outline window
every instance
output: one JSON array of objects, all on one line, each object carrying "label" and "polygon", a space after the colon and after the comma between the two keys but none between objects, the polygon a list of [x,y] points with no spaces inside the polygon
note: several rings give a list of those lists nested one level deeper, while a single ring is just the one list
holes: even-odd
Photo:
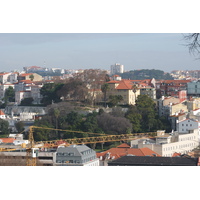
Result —
[{"label": "window", "polygon": [[181,125],[184,126],[184,124]]}]

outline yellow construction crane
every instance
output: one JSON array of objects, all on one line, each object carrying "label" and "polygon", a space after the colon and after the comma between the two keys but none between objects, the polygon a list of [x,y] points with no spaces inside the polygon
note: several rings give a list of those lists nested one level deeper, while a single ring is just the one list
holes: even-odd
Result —
[{"label": "yellow construction crane", "polygon": [[94,133],[78,131],[66,130],[50,128],[39,127],[35,126],[30,126],[29,130],[29,134],[28,141],[29,139],[29,144],[26,149],[26,165],[29,166],[36,166],[37,157],[38,157],[39,148],[46,146],[44,145],[48,145],[48,147],[53,147],[57,145],[57,144],[60,140],[43,141],[35,142],[34,141],[33,133],[33,129],[44,129],[61,131],[70,132],[81,133],[85,133],[95,135],[99,135],[95,137],[76,138],[70,139],[62,139],[63,142],[65,142],[64,146],[68,146],[72,144],[83,144],[100,143],[118,141],[122,141],[133,140],[138,138],[143,139],[141,138],[154,137],[156,133],[155,132],[147,133],[137,133],[131,134],[111,135],[107,135],[99,133]]},{"label": "yellow construction crane", "polygon": [[[60,142],[61,140],[41,141],[35,142],[34,140],[33,133],[33,129],[42,129],[53,130],[69,132],[81,133],[85,133],[89,135],[98,135],[96,136],[90,137],[80,138],[62,139],[62,143],[63,146],[68,146],[72,144],[83,144],[102,143],[107,142],[122,141],[133,140],[138,138],[142,139],[143,138],[151,137],[155,137],[156,132],[144,133],[125,134],[117,135],[108,135],[100,133],[94,133],[79,131],[65,130],[61,129],[47,128],[34,126],[30,126],[29,128],[29,132],[28,137],[29,143],[26,147],[26,165],[29,166],[36,166],[37,162],[38,152],[39,154],[39,148],[49,148],[58,146],[58,142]],[[0,151],[13,151],[18,150],[15,148],[11,149],[7,148],[0,148]]]}]

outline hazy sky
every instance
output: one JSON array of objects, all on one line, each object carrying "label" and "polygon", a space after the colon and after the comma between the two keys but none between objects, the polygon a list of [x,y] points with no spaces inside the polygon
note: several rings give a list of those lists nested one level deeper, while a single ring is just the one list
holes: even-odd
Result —
[{"label": "hazy sky", "polygon": [[183,39],[183,34],[179,33],[132,33],[75,33],[10,33],[0,33],[0,71],[22,70],[26,66],[37,66],[50,68],[55,67],[66,69],[76,69],[95,68],[110,69],[110,65],[117,63],[124,64],[125,70],[146,69],[159,69],[168,72],[175,70],[192,70],[199,69],[200,61],[194,56],[189,53],[188,49],[185,45],[186,43]]}]

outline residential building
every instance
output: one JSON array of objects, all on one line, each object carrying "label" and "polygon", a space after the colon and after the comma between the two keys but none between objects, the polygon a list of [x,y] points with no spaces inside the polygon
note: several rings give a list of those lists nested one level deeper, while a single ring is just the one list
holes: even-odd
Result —
[{"label": "residential building", "polygon": [[188,83],[192,80],[159,80],[161,81],[156,81],[156,89],[161,91],[161,95],[166,96],[179,97],[179,91],[186,90],[187,90],[187,83]]},{"label": "residential building", "polygon": [[43,83],[41,82],[33,82],[30,80],[22,80],[15,84],[15,102],[18,104],[20,104],[22,99],[27,98],[33,97],[33,104],[40,104],[42,97],[41,93],[40,95],[40,90],[43,85]]},{"label": "residential building", "polygon": [[1,110],[0,111],[0,119],[6,119],[5,113]]},{"label": "residential building", "polygon": [[4,84],[8,82],[8,78],[11,73],[9,72],[10,73],[6,72],[8,73],[0,73],[0,84]]},{"label": "residential building", "polygon": [[180,153],[187,153],[191,151],[195,148],[199,146],[199,137],[198,128],[187,133],[182,133],[176,132],[168,134],[164,134],[166,133],[163,131],[158,131],[158,134],[156,138],[154,139],[143,139],[138,142],[138,148],[142,148],[146,147],[157,153],[162,156],[169,157],[171,157],[175,152]]},{"label": "residential building", "polygon": [[3,99],[5,96],[5,91],[10,87],[14,88],[14,84],[0,84],[0,100],[4,100]]},{"label": "residential building", "polygon": [[177,126],[177,122],[180,121],[185,120],[187,116],[187,112],[183,113],[175,113],[174,115],[170,115],[168,118],[171,124],[171,128],[173,131],[177,131],[178,130]]},{"label": "residential building", "polygon": [[22,68],[24,69],[25,72],[26,70],[26,73],[32,73],[43,72],[47,71],[47,68],[44,68],[36,66],[29,66],[31,67],[26,67]]},{"label": "residential building", "polygon": [[193,119],[189,118],[191,119],[187,119],[180,121],[178,121],[177,125],[179,134],[180,133],[184,133],[186,134],[191,131],[195,129],[198,130],[198,135],[199,141],[200,143],[200,121],[196,119]]},{"label": "residential building", "polygon": [[133,88],[133,84],[131,80],[126,80],[124,79],[120,81],[112,81],[106,82],[109,84],[109,88],[110,88],[108,93],[109,93],[108,97],[110,95],[120,95],[124,98],[123,99],[120,103],[121,104],[125,104],[134,105],[138,95],[140,95],[140,89],[136,88],[134,92]]},{"label": "residential building", "polygon": [[43,78],[41,78],[43,77],[36,73],[23,73],[24,74],[20,74],[18,77],[18,81],[25,80],[38,81],[42,81]]},{"label": "residential building", "polygon": [[182,101],[178,98],[174,97],[166,97],[162,96],[162,98],[157,101],[158,110],[159,116],[167,116],[165,117],[169,116],[174,115],[177,113],[183,113],[188,111],[188,110],[186,102]]},{"label": "residential building", "polygon": [[31,96],[31,91],[16,91],[15,94],[15,102],[18,104],[20,104],[22,100],[26,98],[30,98]]},{"label": "residential building", "polygon": [[119,158],[119,159],[108,162],[108,166],[200,166],[200,159],[198,158],[184,157],[154,157],[136,156],[126,156]]},{"label": "residential building", "polygon": [[200,98],[194,97],[189,97],[189,100],[187,102],[187,106],[189,111],[194,110],[200,108]]},{"label": "residential building", "polygon": [[54,165],[57,166],[61,165],[66,166],[99,166],[99,160],[96,156],[96,152],[90,148],[85,145],[70,145],[72,146],[64,147],[58,147],[56,152],[54,155]]},{"label": "residential building", "polygon": [[128,144],[124,143],[122,143],[122,144],[116,147],[117,148],[112,148],[106,151],[100,153],[96,153],[98,158],[99,158],[100,166],[107,166],[109,161],[117,159],[123,156],[129,155],[136,156],[160,156],[160,155],[150,149],[145,147],[146,148],[141,148],[139,149],[135,148],[131,148]]},{"label": "residential building", "polygon": [[31,88],[31,97],[33,98],[33,102],[31,103],[36,104],[40,104],[42,99],[42,95],[40,94],[40,90],[42,87],[42,85],[32,85]]},{"label": "residential building", "polygon": [[110,74],[113,75],[119,73],[123,73],[124,71],[124,65],[121,65],[118,63],[113,64],[115,65],[111,65],[110,70]]},{"label": "residential building", "polygon": [[11,82],[9,83],[14,84],[18,82],[18,77],[19,73],[17,72],[12,72],[8,77],[8,82]]},{"label": "residential building", "polygon": [[140,94],[142,95],[146,95],[153,99],[154,101],[156,98],[156,89],[152,87],[148,87],[144,88],[140,88]]},{"label": "residential building", "polygon": [[190,82],[187,83],[187,92],[188,96],[193,96],[200,97],[200,80],[196,81]]}]

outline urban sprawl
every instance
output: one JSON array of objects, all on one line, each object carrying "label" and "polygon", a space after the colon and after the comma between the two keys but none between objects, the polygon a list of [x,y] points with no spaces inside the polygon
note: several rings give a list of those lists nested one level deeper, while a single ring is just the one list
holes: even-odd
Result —
[{"label": "urban sprawl", "polygon": [[0,166],[24,166],[28,165],[47,166],[196,166],[200,165],[200,149],[199,145],[200,139],[200,70],[175,70],[169,73],[159,70],[136,69],[126,72],[123,65],[117,63],[110,66],[110,70],[94,69],[71,70],[33,66],[23,68],[24,71],[0,72]]}]

